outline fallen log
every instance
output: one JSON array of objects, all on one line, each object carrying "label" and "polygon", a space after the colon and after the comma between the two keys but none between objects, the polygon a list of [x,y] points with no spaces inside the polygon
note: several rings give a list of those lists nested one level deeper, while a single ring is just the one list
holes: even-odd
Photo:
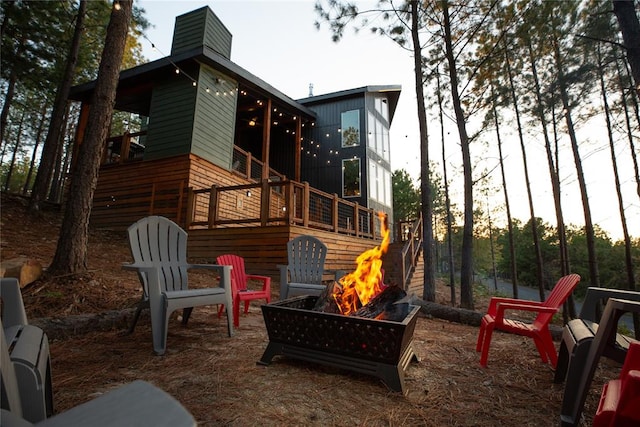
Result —
[{"label": "fallen log", "polygon": [[0,266],[0,277],[5,278],[11,277],[19,279],[20,287],[22,288],[40,278],[43,272],[43,267],[38,261],[24,257],[20,257],[1,261]]}]

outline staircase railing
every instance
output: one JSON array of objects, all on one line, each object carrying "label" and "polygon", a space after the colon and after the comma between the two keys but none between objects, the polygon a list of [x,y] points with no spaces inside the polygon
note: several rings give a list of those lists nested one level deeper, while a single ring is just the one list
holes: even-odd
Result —
[{"label": "staircase railing", "polygon": [[401,274],[403,286],[406,287],[415,269],[423,243],[423,225],[422,216],[421,216],[411,224],[405,224],[410,227],[405,228],[405,232],[401,234],[401,237],[405,242],[401,252]]}]

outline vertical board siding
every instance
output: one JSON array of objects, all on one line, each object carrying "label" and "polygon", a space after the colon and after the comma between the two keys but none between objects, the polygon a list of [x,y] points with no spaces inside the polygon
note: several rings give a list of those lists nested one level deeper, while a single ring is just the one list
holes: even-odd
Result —
[{"label": "vertical board siding", "polygon": [[175,79],[159,85],[154,88],[151,101],[150,116],[144,156],[145,160],[157,159],[182,154],[190,153],[193,128],[194,114],[197,92],[192,83],[186,76],[176,75]]},{"label": "vertical board siding", "polygon": [[232,35],[210,8],[204,7],[177,17],[175,23],[174,33],[171,52],[172,55],[191,50],[204,45],[212,49],[225,57],[225,58],[230,59]]},{"label": "vertical board siding", "polygon": [[193,138],[190,152],[226,169],[231,169],[234,139],[237,99],[237,82],[228,77],[215,72],[209,67],[201,65],[197,90],[197,99],[195,107],[193,127]]}]

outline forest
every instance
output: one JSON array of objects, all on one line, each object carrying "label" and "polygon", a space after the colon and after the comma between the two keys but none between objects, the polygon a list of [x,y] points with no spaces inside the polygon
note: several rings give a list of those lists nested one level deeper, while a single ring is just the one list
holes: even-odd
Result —
[{"label": "forest", "polygon": [[[572,271],[582,275],[581,285],[635,289],[640,253],[640,236],[630,236],[627,225],[639,221],[635,213],[640,202],[640,175],[637,156],[640,131],[639,84],[640,79],[638,1],[586,0],[565,2],[551,1],[381,1],[366,10],[354,3],[333,0],[316,2],[317,27],[328,26],[336,42],[348,27],[367,30],[391,39],[414,56],[417,106],[421,132],[421,173],[419,183],[406,182],[406,170],[394,173],[395,220],[407,220],[422,216],[425,222],[425,262],[433,267],[425,277],[425,300],[431,300],[435,272],[460,271],[461,306],[472,306],[472,277],[480,272],[543,288],[551,285],[557,277]],[[70,188],[72,151],[79,106],[67,101],[69,87],[99,77],[100,64],[114,58],[105,52],[116,5],[131,9],[118,67],[122,70],[144,62],[140,43],[148,24],[144,11],[128,1],[15,1],[2,1],[1,116],[0,184],[3,191],[21,194],[31,199],[29,210],[34,214],[42,202],[63,203],[64,188]],[[585,175],[581,162],[596,149],[610,152],[610,162],[601,166],[615,177],[610,191],[617,194],[618,206],[611,206],[623,229],[622,239],[614,241],[592,220],[588,182],[599,178]],[[515,138],[525,180],[523,188],[508,187],[504,177],[503,141],[508,134]],[[585,225],[575,226],[564,222],[562,196],[567,181],[578,183]],[[533,169],[546,171],[553,193],[545,202],[532,200],[529,175]],[[110,124],[107,134],[114,135],[137,126],[141,118],[109,110],[100,123]],[[73,251],[63,237],[59,244],[79,260],[55,257],[53,268],[72,273],[83,269],[85,253]],[[530,219],[522,223],[510,216],[514,193],[527,194]],[[595,148],[587,136],[594,121],[605,124],[606,136]],[[537,214],[538,203],[554,204],[555,224],[544,223]],[[445,119],[455,123],[457,143],[445,146]],[[527,157],[533,150],[545,152],[546,164],[530,164]],[[464,203],[458,207],[449,200],[452,192],[464,193]],[[464,188],[452,189],[450,183],[453,175],[463,176]],[[502,202],[488,210],[484,202],[489,195]],[[442,146],[442,159],[429,157],[434,146]],[[82,163],[88,168],[104,147],[96,145],[98,153]],[[69,236],[78,247],[86,243],[81,236]],[[72,229],[76,216],[62,226]],[[458,159],[452,169],[446,158]]]}]

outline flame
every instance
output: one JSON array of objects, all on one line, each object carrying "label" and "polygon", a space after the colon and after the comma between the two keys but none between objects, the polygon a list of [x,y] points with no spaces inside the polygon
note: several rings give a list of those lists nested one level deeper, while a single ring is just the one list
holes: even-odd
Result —
[{"label": "flame", "polygon": [[356,311],[357,309],[366,304],[382,290],[382,257],[387,251],[390,241],[390,232],[388,227],[386,214],[382,212],[378,212],[378,217],[381,223],[381,232],[383,239],[381,244],[360,254],[356,259],[356,270],[343,276],[339,281],[342,289],[333,295],[336,302],[342,314],[348,315]]}]

